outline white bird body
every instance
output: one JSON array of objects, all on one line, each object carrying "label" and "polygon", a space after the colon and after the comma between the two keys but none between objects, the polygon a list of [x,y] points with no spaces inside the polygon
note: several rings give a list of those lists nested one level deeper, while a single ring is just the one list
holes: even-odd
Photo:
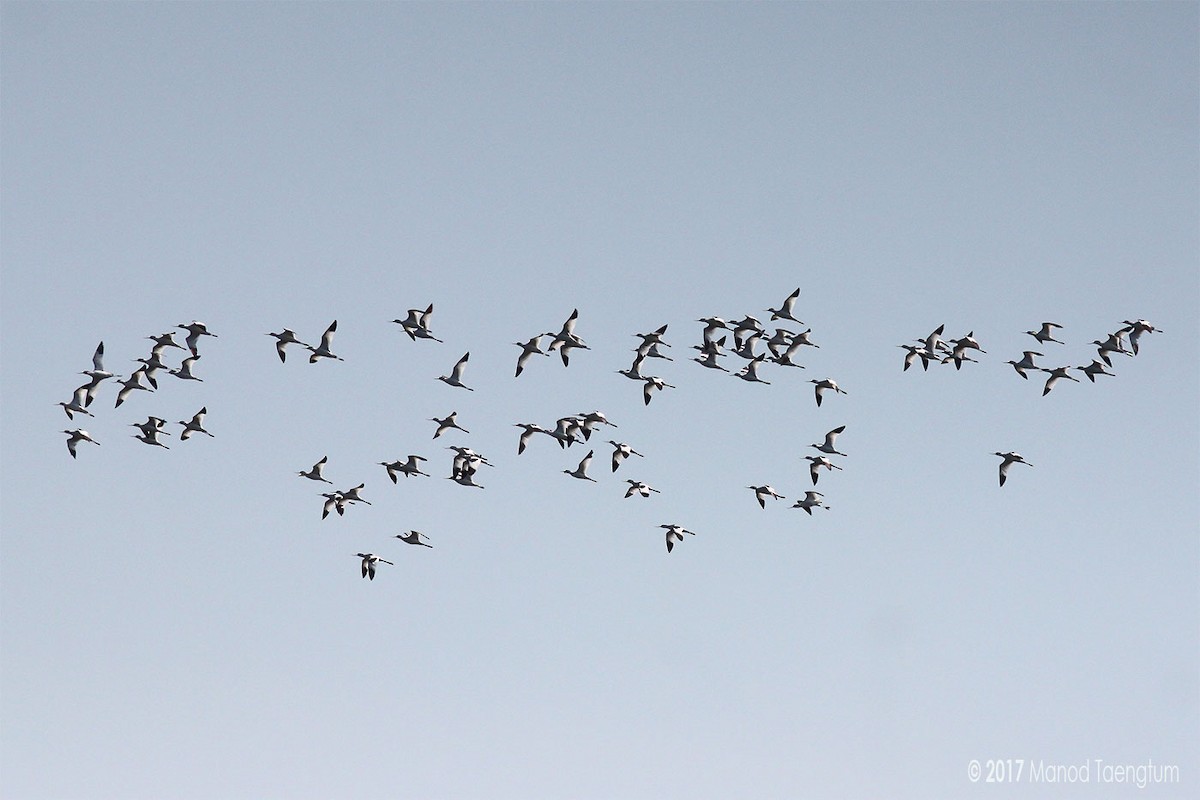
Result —
[{"label": "white bird body", "polygon": [[325,456],[313,465],[309,471],[301,471],[297,473],[299,476],[321,482],[332,483],[323,477],[323,469],[329,457]]},{"label": "white bird body", "polygon": [[286,362],[286,356],[285,347],[289,344],[294,344],[312,350],[311,346],[298,339],[292,330],[285,328],[281,332],[265,334],[276,339],[275,345],[279,358],[281,362]]},{"label": "white bird body", "polygon": [[842,390],[834,380],[830,378],[821,380],[810,380],[815,386],[814,392],[817,406],[821,407],[823,396],[823,391],[828,390],[841,394],[848,394]]},{"label": "white bird body", "polygon": [[609,444],[613,445],[614,448],[611,465],[614,473],[625,459],[632,455],[640,457],[644,457],[642,454],[633,449],[630,445],[609,440]]},{"label": "white bird body", "polygon": [[393,565],[393,563],[374,554],[370,553],[357,553],[356,556],[362,559],[361,565],[362,577],[373,580],[376,573],[376,564],[381,563]]},{"label": "white bird body", "polygon": [[457,429],[466,433],[470,433],[466,429],[457,424],[456,417],[458,412],[454,411],[443,419],[431,418],[429,421],[437,422],[438,426],[432,438],[436,439],[446,431],[452,429]]},{"label": "white bird body", "polygon": [[747,363],[743,368],[732,375],[748,382],[756,382],[769,385],[771,383],[758,377],[757,370],[758,365],[764,360],[766,354],[761,354]]},{"label": "white bird body", "polygon": [[1067,373],[1070,367],[1064,366],[1052,369],[1042,368],[1038,368],[1043,372],[1047,373],[1051,376],[1047,380],[1042,395],[1044,396],[1049,393],[1060,379],[1065,379],[1077,382],[1081,382],[1077,379]]},{"label": "white bird body", "polygon": [[168,369],[169,374],[173,375],[181,379],[201,381],[203,380],[192,374],[192,367],[201,357],[197,354],[184,359],[178,369]]},{"label": "white bird body", "polygon": [[665,539],[667,552],[671,553],[675,545],[682,542],[684,538],[683,534],[696,535],[695,532],[689,530],[677,524],[663,524],[658,527],[666,529]]},{"label": "white bird body", "polygon": [[677,388],[665,382],[662,378],[651,376],[646,376],[642,378],[644,382],[643,392],[644,404],[649,405],[654,390],[660,391],[666,388]]},{"label": "white bird body", "polygon": [[660,490],[656,489],[641,481],[630,479],[626,479],[629,486],[624,496],[628,498],[636,493],[645,498],[649,497],[651,493],[661,493]]},{"label": "white bird body", "polygon": [[1042,369],[1034,363],[1034,357],[1038,357],[1044,355],[1039,352],[1033,351],[1023,351],[1023,358],[1019,361],[1010,360],[1005,362],[1012,365],[1017,373],[1023,378],[1028,379],[1027,371],[1031,370],[1036,371]]},{"label": "white bird body", "polygon": [[917,358],[921,358],[923,369],[927,371],[932,354],[923,346],[905,344],[898,347],[906,350],[907,354],[904,360],[904,364],[903,371],[907,371],[912,365]]},{"label": "white bird body", "polygon": [[132,392],[138,390],[149,391],[149,388],[141,383],[141,377],[145,372],[140,368],[131,374],[129,378],[119,382],[122,388],[118,392],[116,402],[114,407],[119,407],[127,398]]},{"label": "white bird body", "polygon": [[335,319],[322,335],[319,345],[315,348],[310,345],[305,345],[311,352],[309,359],[309,363],[315,363],[321,358],[326,358],[345,361],[343,359],[332,352],[331,347],[333,337],[337,329],[337,322]]},{"label": "white bird body", "polygon": [[810,463],[810,477],[814,486],[818,483],[819,473],[819,468],[824,467],[831,472],[833,469],[842,470],[843,468],[835,464],[826,456],[804,456]]},{"label": "white bird body", "polygon": [[785,319],[793,321],[799,324],[804,324],[793,315],[794,306],[800,294],[800,288],[798,288],[784,300],[779,309],[769,308],[765,310],[772,314],[769,320]]},{"label": "white bird body", "polygon": [[438,376],[438,379],[451,386],[474,391],[471,387],[465,385],[461,379],[470,354],[468,350],[455,364],[449,376]]},{"label": "white bird body", "polygon": [[539,354],[549,358],[549,353],[541,349],[540,342],[543,336],[553,334],[537,334],[525,343],[515,342],[515,345],[523,349],[518,359],[514,378],[520,376],[529,358],[534,354]]},{"label": "white bird body", "polygon": [[68,450],[72,458],[77,458],[77,444],[82,441],[90,442],[99,445],[86,430],[78,429],[68,430],[61,431],[69,436],[66,442]]},{"label": "white bird body", "polygon": [[67,402],[61,402],[57,404],[63,408],[69,419],[73,419],[75,413],[83,414],[87,416],[94,416],[91,412],[87,410],[86,405],[89,389],[89,385],[84,385],[77,388],[74,392],[71,400]]},{"label": "white bird body", "polygon": [[1032,330],[1023,332],[1032,336],[1041,344],[1049,342],[1054,342],[1062,344],[1063,342],[1054,338],[1053,334],[1055,329],[1060,329],[1064,326],[1051,322],[1043,322],[1039,330],[1036,331]]},{"label": "white bird body", "polygon": [[828,432],[826,435],[823,443],[809,445],[823,453],[831,455],[840,455],[844,456],[847,455],[837,450],[835,446],[835,440],[844,431],[846,426],[843,425]]},{"label": "white bird body", "polygon": [[185,342],[192,355],[198,355],[197,345],[198,341],[201,336],[209,336],[215,338],[219,338],[214,334],[210,333],[204,323],[196,321],[192,321],[189,325],[177,325],[176,327],[187,331],[188,335],[185,338]]},{"label": "white bird body", "polygon": [[760,486],[748,486],[747,488],[755,492],[756,499],[761,507],[765,509],[765,504],[766,498],[785,499],[783,495],[778,494],[776,490],[771,485],[764,485]]},{"label": "white bird body", "polygon": [[213,437],[211,433],[204,429],[203,424],[204,417],[207,413],[206,407],[202,407],[189,421],[178,421],[184,427],[180,435],[180,440],[186,440],[194,433],[202,433],[208,436]]},{"label": "white bird body", "polygon": [[590,450],[581,460],[575,470],[563,470],[563,472],[575,478],[595,482],[595,479],[587,475],[587,470],[591,462],[594,452]]},{"label": "white bird body", "polygon": [[811,516],[813,507],[819,507],[829,509],[823,502],[823,495],[815,491],[807,491],[804,498],[796,501],[791,508],[801,508]]},{"label": "white bird body", "polygon": [[1018,453],[1009,451],[1005,453],[1001,452],[996,452],[992,454],[1002,458],[1002,462],[999,466],[999,485],[1002,487],[1005,483],[1010,466],[1014,463],[1020,463],[1032,466]]},{"label": "white bird body", "polygon": [[390,479],[394,484],[397,483],[397,474],[403,474],[406,478],[415,475],[430,476],[420,470],[420,462],[428,460],[423,457],[410,454],[405,461],[383,462],[379,462],[379,465],[384,466]]},{"label": "white bird body", "polygon": [[518,455],[522,454],[525,450],[531,437],[536,433],[540,433],[552,435],[550,431],[536,424],[530,423],[518,423],[513,425],[523,429],[523,433],[519,436],[518,449]]},{"label": "white bird body", "polygon": [[398,534],[393,537],[412,545],[420,546],[432,548],[432,545],[420,540],[427,537],[419,531],[415,530],[411,530],[404,534]]},{"label": "white bird body", "polygon": [[1105,364],[1101,361],[1093,359],[1089,365],[1080,367],[1075,367],[1075,369],[1084,373],[1088,378],[1090,382],[1095,382],[1095,377],[1100,375],[1111,376],[1115,374],[1105,370]]}]

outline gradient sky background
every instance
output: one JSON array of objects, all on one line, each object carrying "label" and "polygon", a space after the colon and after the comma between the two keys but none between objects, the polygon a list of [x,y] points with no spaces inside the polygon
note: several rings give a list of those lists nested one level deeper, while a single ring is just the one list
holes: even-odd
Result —
[{"label": "gradient sky background", "polygon": [[[1183,784],[1146,789],[1144,797],[1194,797],[1200,788],[1200,570],[1198,14],[1197,4],[91,4],[2,4],[2,785],[5,798],[324,798],[1133,797],[1131,786],[971,786],[971,758],[1178,764]],[[654,370],[676,386],[643,407],[639,386],[621,377],[637,333],[667,323],[674,356],[692,356],[702,316],[759,316],[799,285],[798,313],[819,345],[802,370],[763,369],[770,386],[749,385],[681,359]],[[197,318],[210,325],[195,384],[160,375],[160,389],[115,409],[109,384],[82,425],[102,443],[67,456],[62,409],[101,339],[117,373],[150,350],[145,337]],[[1115,357],[1116,377],[1042,390],[1004,364],[1034,343],[1022,332],[1050,319],[1065,326],[1043,364],[1087,364],[1094,340],[1139,316],[1160,326],[1136,358]],[[514,425],[600,408],[642,454],[611,475],[601,435],[592,485],[563,475],[584,453],[539,438],[518,459]],[[944,324],[952,337],[973,330],[988,352],[979,364],[902,372],[899,345]],[[845,423],[843,471],[820,480],[830,511],[808,516],[787,506],[810,485],[802,457],[829,429]],[[584,351],[568,367],[540,358],[514,381],[515,341],[557,328],[576,306]],[[150,414],[183,420],[204,404],[213,437],[146,448],[127,425]],[[266,333],[287,325],[311,341],[336,317],[338,362],[278,361]],[[371,504],[322,522],[320,486],[295,476],[323,455],[339,489],[363,482]],[[476,491],[449,483],[449,444],[467,444],[494,460]],[[432,301],[437,342],[410,342],[389,320]],[[422,453],[435,477],[391,483],[376,462]],[[998,489],[994,451],[1012,448],[1031,460]],[[658,525],[670,521],[700,532],[668,557]],[[432,418],[454,410],[470,432],[431,441]],[[815,407],[808,379],[829,376],[850,392]],[[436,382],[467,349],[470,393]],[[356,551],[389,557],[374,583],[359,579]],[[760,510],[746,486],[764,481],[789,498]],[[626,477],[644,478],[663,494],[622,500]],[[435,546],[415,549],[388,537],[415,527]]]}]

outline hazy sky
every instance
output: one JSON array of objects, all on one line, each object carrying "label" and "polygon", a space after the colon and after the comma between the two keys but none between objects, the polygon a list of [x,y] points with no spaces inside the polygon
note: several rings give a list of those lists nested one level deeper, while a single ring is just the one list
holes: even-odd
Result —
[{"label": "hazy sky", "polygon": [[[1194,797],[1200,789],[1200,163],[1200,12],[1196,3],[950,4],[580,4],[2,3],[2,147],[2,650],[0,792],[7,798],[377,798]],[[796,311],[816,342],[800,370],[766,365],[756,386],[689,362],[705,316],[759,317],[801,286]],[[88,420],[69,422],[61,410],[102,339],[109,369],[126,375],[156,334],[196,318],[210,326],[193,383],[168,376],[114,410],[114,386],[104,385]],[[1048,366],[1087,364],[1096,339],[1139,317],[1162,328],[1094,384],[1022,381],[1005,361],[1034,346]],[[1031,783],[1030,766],[1079,764],[1177,765],[1181,782],[1144,788],[1103,782]],[[973,332],[987,352],[978,363],[903,372],[899,347],[945,323],[947,337]],[[619,426],[567,451],[541,436],[518,458],[516,422],[541,423],[598,408]],[[621,377],[639,333],[666,324],[675,361],[652,365],[672,385],[644,407],[639,385]],[[516,342],[559,327],[575,307],[589,351],[534,362],[515,380]],[[789,508],[811,485],[803,455],[839,424],[842,471],[820,478],[829,511]],[[267,332],[289,327],[311,342],[336,318],[338,362],[278,361]],[[372,501],[321,521],[321,485],[295,475],[327,454],[326,476]],[[449,482],[450,444],[470,445],[493,461],[473,490]],[[1020,785],[974,786],[970,761],[1023,760]],[[390,320],[433,302],[435,341],[410,341]],[[169,451],[139,444],[130,425],[152,414],[170,420]],[[377,462],[422,454],[432,475],[391,483]],[[204,405],[211,437],[178,441],[179,424]],[[61,430],[83,426],[99,441],[69,458]],[[365,582],[354,553],[371,551],[396,563]],[[815,406],[809,379],[829,376],[848,391]],[[467,430],[432,441],[433,418],[455,410]],[[437,382],[468,349],[467,392]],[[1062,343],[1037,346],[1023,330],[1060,322]],[[611,474],[609,437],[643,452]],[[994,450],[1025,454],[1001,490]],[[564,476],[593,445],[595,484]],[[747,486],[763,482],[787,497],[760,510]],[[646,480],[662,494],[624,500],[625,477]],[[668,556],[662,523],[697,531]],[[422,529],[434,548],[409,547],[391,536]]]}]

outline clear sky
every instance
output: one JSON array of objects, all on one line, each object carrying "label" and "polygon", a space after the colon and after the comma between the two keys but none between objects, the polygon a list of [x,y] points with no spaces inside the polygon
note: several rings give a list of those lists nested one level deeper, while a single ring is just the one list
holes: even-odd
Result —
[{"label": "clear sky", "polygon": [[[1145,789],[1145,797],[1195,797],[1200,789],[1200,325],[1197,4],[584,4],[2,3],[2,140],[2,565],[0,792],[7,798],[437,798],[1132,797],[1128,783],[1029,784],[1030,764],[1175,764],[1182,782]],[[759,317],[800,286],[796,312],[815,341],[802,370],[766,365],[756,386],[689,362],[705,316]],[[193,383],[168,376],[117,409],[108,383],[81,424],[61,412],[102,339],[112,371],[127,375],[150,336],[197,318],[210,326]],[[1047,397],[1005,363],[1036,343],[1022,332],[1054,320],[1065,343],[1040,346],[1047,366],[1087,364],[1099,339],[1136,317],[1158,325],[1136,358],[1114,355],[1114,377],[1059,385]],[[566,476],[586,450],[539,438],[518,458],[515,425],[598,409],[620,427],[595,436],[594,484]],[[980,363],[902,372],[902,345],[938,327],[981,341]],[[652,370],[674,385],[643,406],[640,386],[621,376],[638,333],[666,324],[675,359]],[[515,342],[559,327],[574,307],[590,351],[575,351],[570,366],[538,357],[514,380]],[[829,511],[789,508],[810,486],[803,454],[840,424],[841,471],[820,478]],[[339,361],[278,360],[267,332],[289,327],[311,342],[336,318]],[[324,455],[336,489],[363,483],[367,504],[322,521],[322,486],[296,475]],[[451,483],[448,444],[466,444],[490,458],[474,490]],[[970,762],[1024,760],[1021,786],[972,785]],[[389,321],[432,301],[435,341],[411,341]],[[170,420],[169,451],[141,444],[129,425],[153,414]],[[377,462],[423,454],[433,475],[391,483]],[[178,424],[204,405],[211,437],[178,441]],[[469,349],[468,392],[436,381]],[[99,441],[69,458],[61,430],[83,426]],[[432,441],[433,418],[455,410],[467,430]],[[847,390],[816,407],[808,380],[827,376]],[[370,551],[396,562],[363,581],[355,553]],[[609,471],[609,437],[645,454]],[[994,450],[1025,454],[1001,490]],[[768,482],[787,498],[760,510],[748,485]],[[646,480],[662,494],[624,500],[625,477]],[[667,555],[662,523],[698,532]],[[432,550],[390,538],[413,527],[427,533]]]}]

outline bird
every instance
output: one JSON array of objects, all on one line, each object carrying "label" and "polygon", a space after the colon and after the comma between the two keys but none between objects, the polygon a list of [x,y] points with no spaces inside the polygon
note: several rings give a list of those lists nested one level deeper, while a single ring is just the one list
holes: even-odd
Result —
[{"label": "bird", "polygon": [[575,348],[590,349],[574,332],[579,314],[577,307],[564,323],[560,331],[554,335],[548,346],[549,351],[559,350],[564,367],[569,365],[568,351]]},{"label": "bird", "polygon": [[1149,322],[1143,319],[1133,320],[1135,321],[1125,320],[1122,322],[1126,327],[1121,330],[1128,334],[1131,347],[1133,354],[1137,356],[1139,349],[1138,342],[1141,336],[1146,333],[1162,332]]},{"label": "bird", "polygon": [[1114,373],[1105,371],[1105,364],[1098,360],[1093,359],[1089,365],[1080,367],[1075,367],[1075,369],[1082,372],[1088,377],[1089,381],[1094,383],[1096,375],[1114,376]]},{"label": "bird", "polygon": [[518,342],[512,343],[523,349],[518,359],[514,377],[519,377],[531,355],[538,354],[548,357],[550,354],[542,350],[540,345],[541,337],[554,334],[537,334],[526,342]]},{"label": "bird", "polygon": [[626,482],[630,485],[624,496],[628,498],[637,493],[646,498],[650,497],[650,493],[661,493],[660,490],[654,488],[643,482],[627,478]]},{"label": "bird", "polygon": [[178,369],[168,369],[169,374],[173,375],[181,379],[190,380],[202,381],[203,379],[197,377],[192,374],[191,370],[194,363],[201,358],[199,355],[193,355],[184,359]]},{"label": "bird", "polygon": [[676,388],[675,386],[666,383],[662,378],[651,376],[646,376],[642,378],[644,382],[643,392],[644,404],[649,405],[654,390],[662,391],[665,388]]},{"label": "bird", "polygon": [[430,418],[430,420],[439,424],[432,438],[436,439],[446,431],[450,429],[457,429],[469,434],[469,431],[457,424],[456,420],[457,412],[453,410],[445,419]]},{"label": "bird", "polygon": [[105,378],[113,377],[113,373],[106,371],[103,365],[104,349],[104,342],[100,341],[92,357],[93,370],[82,373],[94,378],[104,379]]},{"label": "bird", "polygon": [[422,533],[416,530],[411,530],[404,534],[397,534],[392,538],[396,538],[409,544],[431,548],[434,546],[420,540],[423,538],[429,538]]},{"label": "bird", "polygon": [[311,346],[298,339],[292,330],[285,328],[280,332],[276,333],[267,333],[266,335],[276,338],[275,346],[281,363],[286,363],[286,354],[285,347],[289,344],[295,344],[311,350]]},{"label": "bird", "polygon": [[180,434],[181,441],[189,438],[192,433],[202,433],[213,438],[212,434],[203,428],[203,421],[207,412],[206,405],[193,415],[190,421],[178,421],[184,428]]},{"label": "bird", "polygon": [[931,355],[925,348],[914,345],[905,344],[897,346],[908,351],[904,361],[903,371],[907,371],[919,356],[921,360],[923,368],[927,372]]},{"label": "bird", "polygon": [[198,341],[201,336],[210,336],[214,338],[218,338],[216,334],[209,332],[205,324],[197,321],[193,321],[187,325],[178,324],[175,327],[188,331],[188,335],[185,338],[185,342],[192,355],[198,355],[197,345]]},{"label": "bird", "polygon": [[563,472],[575,478],[595,482],[595,479],[590,477],[586,473],[592,459],[594,451],[590,450],[581,460],[575,470],[563,470]]},{"label": "bird", "polygon": [[719,354],[715,352],[709,352],[703,356],[693,357],[692,360],[707,368],[716,369],[729,372],[727,368],[718,364],[716,360]]},{"label": "bird", "polygon": [[661,524],[660,528],[666,529],[665,539],[667,552],[669,553],[673,550],[674,545],[683,541],[683,534],[696,535],[695,532],[689,530],[677,524]]},{"label": "bird", "polygon": [[471,387],[466,386],[461,380],[467,362],[470,354],[468,350],[456,363],[449,376],[438,376],[438,380],[440,380],[451,386],[474,391]]},{"label": "bird", "polygon": [[745,339],[752,335],[756,335],[760,338],[764,333],[764,329],[760,322],[752,316],[748,315],[742,320],[734,324],[733,332],[735,349],[740,349],[744,346]]},{"label": "bird", "polygon": [[362,502],[372,506],[371,502],[361,498],[360,491],[365,487],[365,483],[361,483],[349,490],[338,492],[346,502]]},{"label": "bird", "polygon": [[1043,372],[1047,372],[1050,376],[1046,381],[1042,395],[1044,396],[1050,392],[1059,379],[1067,379],[1076,382],[1080,382],[1079,380],[1069,375],[1067,371],[1072,367],[1063,366],[1052,369],[1042,368],[1038,368]]},{"label": "bird", "polygon": [[598,410],[594,410],[590,412],[581,413],[579,416],[583,428],[585,440],[589,439],[594,427],[601,424],[616,428],[616,424],[609,421],[604,413]]},{"label": "bird", "polygon": [[305,345],[311,352],[309,359],[309,363],[315,363],[321,358],[327,358],[345,361],[330,350],[333,337],[337,329],[337,322],[335,319],[321,336],[320,344],[316,347]]},{"label": "bird", "polygon": [[982,353],[986,353],[979,344],[973,335],[973,331],[969,331],[967,335],[958,339],[953,339],[949,340],[957,347],[968,349],[975,349]]},{"label": "bird", "polygon": [[456,458],[451,476],[446,476],[450,479],[453,480],[461,485],[476,488],[486,488],[472,481],[476,470],[468,463],[464,463],[460,468],[460,461]]},{"label": "bird", "polygon": [[1034,466],[1023,459],[1023,456],[1015,452],[994,452],[993,455],[1003,458],[999,468],[999,484],[1001,487],[1005,484],[1009,467],[1014,463],[1021,463],[1030,466]]},{"label": "bird", "polygon": [[122,387],[119,391],[117,397],[114,407],[119,407],[132,392],[136,390],[150,391],[148,387],[142,384],[140,379],[144,370],[140,368],[131,374],[129,378],[119,382]]},{"label": "bird", "polygon": [[466,471],[475,472],[480,465],[494,467],[494,464],[488,461],[486,457],[476,452],[469,447],[459,446],[450,446],[446,449],[454,450],[456,454],[453,461],[453,472]]},{"label": "bird", "polygon": [[768,485],[760,486],[748,486],[747,488],[755,492],[756,498],[760,506],[765,509],[765,501],[768,496],[777,499],[785,499],[783,495],[778,494],[772,486]]},{"label": "bird", "polygon": [[1039,330],[1033,330],[1025,331],[1024,333],[1033,337],[1041,344],[1052,342],[1063,344],[1064,342],[1058,340],[1053,337],[1054,329],[1060,329],[1064,326],[1051,322],[1042,322]]},{"label": "bird", "polygon": [[405,333],[414,341],[419,338],[429,339],[441,343],[441,340],[432,335],[428,323],[434,307],[432,303],[425,309],[409,309],[405,320],[395,319],[391,321],[400,324]]},{"label": "bird", "polygon": [[828,510],[829,506],[824,505],[821,493],[814,491],[807,491],[804,498],[796,501],[791,508],[801,508],[811,516],[813,507],[821,507]]},{"label": "bird", "polygon": [[832,378],[827,378],[820,381],[813,379],[808,382],[815,384],[815,397],[817,406],[820,407],[822,403],[823,395],[824,390],[830,390],[836,393],[847,394],[844,390],[842,390]]},{"label": "bird", "polygon": [[312,468],[308,471],[301,471],[297,473],[299,476],[321,482],[330,483],[332,482],[323,477],[323,469],[329,458],[325,455],[324,457],[314,464]]},{"label": "bird", "polygon": [[707,344],[711,342],[717,330],[722,329],[729,330],[729,325],[724,319],[717,317],[710,317],[696,320],[706,324],[702,334],[703,341]]},{"label": "bird", "polygon": [[796,335],[794,332],[781,328],[776,328],[775,333],[767,340],[765,344],[773,360],[781,357],[783,349],[786,349]]},{"label": "bird", "polygon": [[555,430],[546,432],[560,444],[560,450],[572,445],[577,441],[582,433],[582,421],[577,417],[569,416],[557,420]]},{"label": "bird", "polygon": [[86,402],[90,385],[84,385],[77,388],[74,392],[71,400],[67,402],[60,402],[56,404],[61,406],[64,410],[69,419],[74,419],[74,414],[79,413],[88,416],[94,416],[86,407]]},{"label": "bird", "polygon": [[399,461],[389,462],[378,462],[380,465],[385,467],[388,475],[394,484],[397,483],[397,474],[403,474],[406,478],[415,475],[429,476],[429,474],[421,471],[419,462],[426,461],[427,459],[418,455],[409,454],[404,462]]},{"label": "bird", "polygon": [[645,359],[645,356],[638,354],[635,357],[630,367],[624,370],[618,370],[616,372],[632,380],[644,380],[647,378],[640,373],[640,367]]},{"label": "bird", "polygon": [[1103,340],[1096,339],[1090,343],[1097,345],[1099,358],[1107,365],[1111,368],[1112,362],[1108,355],[1110,353],[1118,353],[1132,357],[1133,353],[1124,348],[1120,335],[1116,333],[1109,335],[1107,339]]},{"label": "bird", "polygon": [[150,429],[142,429],[142,433],[133,436],[147,445],[159,446],[165,449],[171,449],[157,438],[161,435],[169,435],[165,432],[155,427]]},{"label": "bird", "polygon": [[[978,363],[977,359],[971,358],[967,353],[967,349],[973,349],[964,345],[956,343],[954,347],[951,349],[950,353],[940,360],[944,364],[954,362],[956,370],[960,370],[963,363],[966,362]],[[981,353],[985,351],[979,350]]]},{"label": "bird", "polygon": [[835,440],[847,427],[843,425],[828,432],[822,444],[811,444],[810,446],[816,448],[821,452],[831,455],[840,455],[845,456],[846,454],[839,452],[835,447]]},{"label": "bird", "polygon": [[180,349],[186,349],[173,340],[174,335],[173,330],[156,336],[150,336],[144,337],[156,343],[151,351],[157,354],[167,347],[172,347]]},{"label": "bird", "polygon": [[762,332],[753,331],[746,334],[736,345],[732,354],[747,360],[755,360],[760,356],[755,351],[756,346],[762,338]]},{"label": "bird", "polygon": [[740,378],[748,382],[756,382],[769,385],[771,383],[758,377],[757,372],[757,368],[762,362],[766,354],[761,354],[747,363],[743,368],[732,376]]},{"label": "bird", "polygon": [[339,516],[343,516],[346,504],[345,498],[337,491],[329,493],[321,493],[326,499],[323,505],[322,516],[323,520],[328,517],[331,510],[335,510]]},{"label": "bird", "polygon": [[644,458],[643,454],[636,451],[630,446],[624,443],[619,443],[613,440],[609,440],[609,444],[613,445],[614,449],[611,462],[612,472],[616,471],[625,458],[634,455]]},{"label": "bird", "polygon": [[915,340],[923,345],[925,351],[931,357],[935,354],[942,342],[941,337],[944,330],[944,324],[940,325],[925,338]]},{"label": "bird", "polygon": [[842,470],[843,468],[835,464],[826,456],[804,456],[810,463],[810,477],[814,486],[818,483],[819,473],[820,467],[824,467],[831,472],[833,469]]},{"label": "bird", "polygon": [[140,358],[133,360],[144,365],[138,369],[146,380],[152,390],[158,390],[158,385],[156,379],[157,370],[166,366],[155,354],[150,359]]},{"label": "bird", "polygon": [[793,321],[799,324],[805,324],[793,316],[793,308],[800,294],[800,288],[798,288],[784,300],[779,309],[769,308],[765,310],[772,314],[769,320],[785,319]]},{"label": "bird", "polygon": [[1040,370],[1041,368],[1036,365],[1032,359],[1036,356],[1040,357],[1044,354],[1034,351],[1023,351],[1023,358],[1019,361],[1009,360],[1005,362],[1011,364],[1019,375],[1023,378],[1028,379],[1027,370]]},{"label": "bird", "polygon": [[86,441],[99,445],[86,430],[78,429],[72,430],[65,430],[61,432],[68,435],[66,444],[72,459],[77,457],[76,450],[77,444],[82,441]]},{"label": "bird", "polygon": [[550,431],[536,424],[530,423],[518,423],[513,426],[524,429],[519,438],[518,447],[518,455],[522,454],[525,450],[529,440],[533,434],[538,433],[550,434]]},{"label": "bird", "polygon": [[635,333],[633,337],[642,339],[642,344],[636,349],[644,355],[649,350],[652,345],[656,345],[671,346],[662,340],[663,334],[664,336],[669,325],[665,324],[650,333]]},{"label": "bird", "polygon": [[148,416],[146,422],[136,423],[131,423],[130,426],[137,428],[146,436],[157,435],[171,435],[163,429],[166,423],[165,419],[154,416]]},{"label": "bird", "polygon": [[376,572],[376,564],[381,563],[395,565],[389,561],[371,553],[357,553],[356,556],[362,559],[361,569],[363,578],[374,579]]}]

